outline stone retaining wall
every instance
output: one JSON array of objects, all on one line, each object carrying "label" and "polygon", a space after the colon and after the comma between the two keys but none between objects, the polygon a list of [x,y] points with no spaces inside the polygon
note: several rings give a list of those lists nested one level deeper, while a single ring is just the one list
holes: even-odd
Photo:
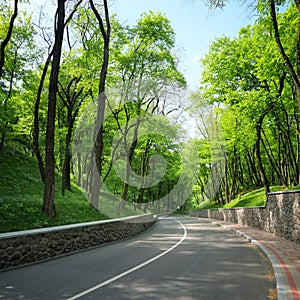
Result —
[{"label": "stone retaining wall", "polygon": [[63,255],[68,253],[75,252],[111,242],[128,238],[145,230],[154,224],[156,220],[151,214],[141,216],[85,223],[39,229],[8,233],[4,233],[0,234],[0,270],[8,269],[14,267]]},{"label": "stone retaining wall", "polygon": [[269,193],[266,203],[266,206],[260,207],[243,208],[223,209],[207,209],[191,211],[189,216],[196,217],[209,218],[226,221],[234,223],[241,224],[267,231],[276,235],[297,243],[300,244],[300,191],[288,191],[290,192]]}]

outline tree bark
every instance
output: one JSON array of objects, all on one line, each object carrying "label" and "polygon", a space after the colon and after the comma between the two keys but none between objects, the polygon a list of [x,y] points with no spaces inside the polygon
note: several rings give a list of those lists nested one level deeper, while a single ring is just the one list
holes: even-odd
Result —
[{"label": "tree bark", "polygon": [[[45,79],[48,71],[49,66],[51,62],[51,59],[53,55],[54,47],[49,53],[45,63],[39,84],[35,105],[34,114],[34,120],[33,141],[33,146],[35,154],[37,158],[40,173],[41,179],[45,184],[45,179],[46,177],[44,164],[40,149],[39,142],[39,110],[41,97]],[[82,0],[79,0],[76,4],[74,8],[64,24],[65,27],[68,22],[70,20],[71,20],[79,5],[81,4]]]},{"label": "tree bark", "polygon": [[94,168],[92,179],[92,187],[90,197],[90,202],[92,206],[98,209],[99,198],[101,186],[102,165],[103,141],[104,128],[103,128],[105,105],[105,90],[106,78],[108,66],[109,58],[109,54],[110,32],[111,30],[109,14],[107,0],[103,0],[105,16],[106,29],[105,30],[103,20],[98,12],[92,0],[89,0],[90,4],[99,24],[99,27],[104,41],[103,58],[98,91],[98,102],[97,117],[95,131],[94,159],[93,170]]},{"label": "tree bark", "polygon": [[46,177],[44,164],[41,153],[39,143],[39,110],[42,91],[45,79],[47,74],[48,68],[51,62],[51,58],[53,54],[53,48],[52,51],[49,53],[44,66],[42,74],[40,80],[35,104],[34,115],[34,122],[33,139],[33,143],[34,151],[38,161],[39,170],[40,172],[41,179],[45,184],[45,179]]},{"label": "tree bark", "polygon": [[60,64],[64,31],[65,7],[65,1],[57,0],[57,12],[55,28],[55,41],[53,53],[53,57],[51,70],[50,77],[49,89],[48,104],[47,127],[46,138],[46,173],[44,194],[42,211],[45,214],[52,217],[56,216],[54,201],[55,167],[54,147],[55,125],[56,105],[58,85],[58,79]]}]

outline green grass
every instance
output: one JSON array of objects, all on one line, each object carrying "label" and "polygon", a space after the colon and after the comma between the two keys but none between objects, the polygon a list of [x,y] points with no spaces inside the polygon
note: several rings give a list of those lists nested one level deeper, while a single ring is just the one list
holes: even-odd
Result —
[{"label": "green grass", "polygon": [[72,192],[67,191],[64,198],[61,193],[61,179],[58,174],[56,178],[55,203],[57,217],[53,218],[45,216],[41,211],[44,186],[40,179],[36,159],[27,156],[9,149],[0,155],[0,232],[6,232],[60,225],[85,222],[108,219],[108,217],[91,207],[81,191],[76,185],[72,185]]},{"label": "green grass", "polygon": [[[264,206],[266,202],[266,196],[264,188],[262,188],[250,192],[241,196],[240,194],[236,199],[235,199],[230,202],[230,203],[219,206],[213,201],[205,201],[200,204],[199,209],[220,208],[226,208],[243,207]],[[282,186],[274,186],[270,188],[272,193],[273,192],[282,191],[289,190]],[[299,189],[299,187],[295,187],[291,189]]]},{"label": "green grass", "polygon": [[125,203],[125,206],[119,214],[117,212],[120,201],[121,200],[116,200],[114,201],[110,199],[101,197],[101,194],[100,196],[99,207],[101,207],[101,211],[105,214],[110,216],[112,218],[118,218],[125,217],[129,216],[140,215],[144,213],[142,209],[134,209],[133,203],[132,203],[128,201]]}]

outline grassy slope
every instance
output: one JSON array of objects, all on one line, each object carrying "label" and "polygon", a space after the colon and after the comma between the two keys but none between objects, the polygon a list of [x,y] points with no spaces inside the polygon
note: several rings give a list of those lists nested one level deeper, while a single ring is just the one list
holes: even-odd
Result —
[{"label": "grassy slope", "polygon": [[[207,208],[225,208],[244,207],[261,206],[265,205],[266,201],[266,197],[265,192],[263,188],[260,189],[256,190],[255,190],[237,198],[233,200],[229,203],[221,206],[219,206],[215,203],[212,201],[205,201],[200,204],[199,209]],[[271,187],[271,192],[274,192],[286,190],[286,188],[285,187],[277,186],[273,186],[275,187]]]},{"label": "grassy slope", "polygon": [[64,198],[61,194],[61,179],[58,175],[56,179],[57,184],[56,186],[55,203],[57,216],[54,218],[45,217],[41,212],[43,192],[44,186],[40,179],[36,160],[19,153],[17,153],[12,150],[7,150],[0,155],[0,232],[4,232],[21,230],[67,224],[107,219],[109,218],[92,208],[81,192],[79,188],[74,185],[72,193],[67,191]]},{"label": "grassy slope", "polygon": [[[40,179],[39,173],[35,159],[13,151],[9,150],[4,153],[0,154],[0,232],[6,232],[59,225],[76,223],[107,219],[108,217],[92,208],[78,187],[74,185],[72,193],[67,191],[64,198],[61,194],[61,179],[58,175],[56,179],[57,184],[56,186],[55,203],[57,216],[54,218],[47,217],[41,213],[42,201],[44,186]],[[225,208],[259,206],[264,205],[266,200],[264,189],[259,189],[246,194],[222,206],[218,206],[213,202],[206,201],[201,203],[199,208],[214,208],[221,207]],[[111,213],[117,209],[118,202],[113,202],[102,199],[99,204],[110,217],[118,217]],[[119,217],[130,215],[138,214],[142,212],[134,212],[133,208],[128,203]],[[271,187],[272,192],[284,190],[284,187]]]}]

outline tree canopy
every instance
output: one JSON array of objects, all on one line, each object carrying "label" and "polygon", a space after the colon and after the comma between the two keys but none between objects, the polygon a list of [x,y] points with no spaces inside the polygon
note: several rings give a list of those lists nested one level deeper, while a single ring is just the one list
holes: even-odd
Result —
[{"label": "tree canopy", "polygon": [[[299,185],[300,175],[299,164],[300,154],[299,121],[300,77],[299,1],[245,1],[245,4],[252,5],[259,15],[255,23],[242,28],[235,37],[221,36],[212,41],[206,55],[201,59],[202,75],[198,91],[188,97],[186,80],[180,69],[175,40],[176,35],[167,16],[160,12],[149,11],[143,13],[135,24],[130,26],[119,21],[117,15],[110,15],[110,2],[89,0],[59,1],[51,4],[50,19],[42,23],[43,11],[40,12],[40,20],[36,20],[23,9],[26,1],[15,0],[12,7],[8,1],[1,1],[0,9],[0,152],[13,148],[36,157],[41,179],[45,184],[42,209],[46,215],[56,216],[54,186],[59,174],[62,182],[62,194],[72,189],[72,182],[81,187],[92,206],[113,216],[121,215],[130,206],[134,212],[171,212],[179,208],[188,210],[207,198],[220,204],[228,202],[249,190],[264,187],[267,194],[274,185],[290,187]],[[184,117],[194,118],[198,128],[197,135],[190,140],[180,124]],[[228,1],[204,1],[211,7],[223,8]],[[184,107],[189,106],[188,117]]]}]

